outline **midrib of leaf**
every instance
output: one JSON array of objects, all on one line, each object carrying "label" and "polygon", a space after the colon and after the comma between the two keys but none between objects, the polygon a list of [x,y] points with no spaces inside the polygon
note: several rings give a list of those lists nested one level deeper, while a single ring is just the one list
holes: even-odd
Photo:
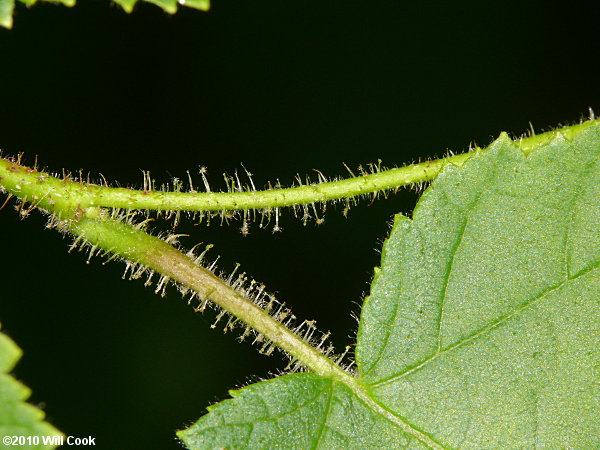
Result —
[{"label": "midrib of leaf", "polygon": [[364,386],[363,386],[356,381],[352,383],[345,383],[348,388],[359,398],[376,413],[381,415],[390,421],[394,423],[405,432],[413,436],[431,448],[438,450],[443,450],[444,448],[430,436],[425,433],[398,415],[394,413],[373,399],[367,392]]},{"label": "midrib of leaf", "polygon": [[536,297],[528,301],[518,308],[505,315],[494,322],[469,336],[465,338],[446,349],[438,352],[417,365],[400,372],[369,386],[372,388],[388,384],[421,369],[432,362],[436,359],[457,349],[464,345],[482,337],[492,330],[500,326],[511,318],[525,311],[537,303],[541,301],[547,296],[567,285],[567,283],[575,281],[600,267],[600,262],[599,262],[574,277],[563,281],[557,285],[549,288]]}]

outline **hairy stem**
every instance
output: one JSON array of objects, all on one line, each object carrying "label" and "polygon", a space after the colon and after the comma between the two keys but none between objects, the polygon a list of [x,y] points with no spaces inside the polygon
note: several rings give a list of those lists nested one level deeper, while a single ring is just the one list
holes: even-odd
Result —
[{"label": "hairy stem", "polygon": [[67,226],[70,232],[83,238],[92,245],[140,264],[198,293],[200,298],[212,301],[269,339],[280,348],[303,363],[310,370],[318,374],[336,379],[346,383],[351,377],[333,361],[298,336],[208,270],[195,264],[192,259],[160,239],[124,223],[109,219],[87,217],[68,222]]},{"label": "hairy stem", "polygon": [[[26,168],[9,160],[0,159],[0,184],[19,197],[38,203],[41,207],[65,214],[67,210],[84,210],[91,207],[102,207],[166,211],[227,211],[276,208],[294,205],[303,205],[340,199],[350,199],[361,195],[375,193],[408,185],[433,180],[446,164],[462,165],[474,153],[464,153],[440,159],[332,182],[325,182],[282,189],[278,188],[260,191],[220,192],[168,192],[107,187],[88,183],[60,179],[32,169]],[[527,153],[543,145],[560,132],[570,139],[598,120],[594,120],[580,124],[525,138],[517,143]]]}]

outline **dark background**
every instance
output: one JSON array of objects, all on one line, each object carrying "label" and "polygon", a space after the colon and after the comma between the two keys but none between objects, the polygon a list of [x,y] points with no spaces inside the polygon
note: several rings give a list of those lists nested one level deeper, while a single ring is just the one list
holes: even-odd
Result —
[{"label": "dark background", "polygon": [[[473,140],[483,146],[504,130],[520,135],[532,125],[537,130],[578,121],[592,106],[598,109],[597,20],[584,6],[569,9],[546,2],[439,2],[361,1],[301,2],[216,0],[209,14],[185,9],[170,17],[152,5],[139,5],[130,17],[106,1],[84,1],[73,9],[49,5],[17,8],[14,31],[0,30],[0,145],[5,155],[26,154],[26,163],[35,158],[52,171],[87,169],[127,186],[140,186],[142,169],[148,169],[160,183],[207,165],[213,189],[223,187],[221,172],[248,167],[259,187],[274,179],[290,185],[295,174],[308,174],[316,167],[329,176],[344,175],[343,161],[351,167],[381,159],[390,166],[443,154],[447,148],[462,152]],[[0,214],[0,318],[3,328],[25,351],[14,375],[33,389],[32,402],[44,408],[50,422],[69,435],[96,437],[97,448],[178,449],[174,431],[196,420],[209,404],[227,398],[227,390],[267,376],[286,365],[280,356],[264,357],[248,344],[238,344],[232,335],[209,329],[215,314],[196,315],[173,289],[164,300],[138,282],[122,281],[122,265],[94,260],[86,266],[84,254],[67,254],[67,241],[54,231],[44,230],[45,219],[39,213],[22,222],[9,204]],[[332,329],[338,349],[353,341],[356,324],[350,312],[358,312],[394,212],[410,213],[417,198],[413,192],[403,192],[370,205],[364,200],[344,219],[339,208],[329,208],[324,225],[305,226],[285,210],[280,234],[253,227],[248,238],[239,233],[240,222],[227,227],[182,225],[180,231],[192,234],[182,242],[188,248],[199,241],[215,244],[214,256],[221,255],[221,269],[230,270],[236,262],[289,304],[300,318],[316,318],[322,330]]]}]

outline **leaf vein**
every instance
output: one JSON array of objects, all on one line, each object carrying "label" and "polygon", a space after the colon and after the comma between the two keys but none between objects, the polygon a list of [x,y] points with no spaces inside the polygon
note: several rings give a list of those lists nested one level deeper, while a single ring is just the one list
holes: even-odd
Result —
[{"label": "leaf vein", "polygon": [[570,280],[571,274],[571,267],[572,263],[571,258],[571,242],[570,242],[575,208],[580,200],[581,195],[586,189],[581,187],[582,181],[588,178],[588,176],[600,161],[600,159],[595,159],[588,164],[583,171],[580,181],[577,192],[574,197],[570,206],[570,211],[564,244],[564,254],[566,278]]},{"label": "leaf vein", "polygon": [[[471,212],[482,194],[480,193],[472,206],[467,209],[457,237],[450,250],[451,255],[445,271],[446,275],[443,283],[439,308],[439,316],[437,330],[437,349],[436,353],[440,351],[441,347],[441,340],[442,326],[444,318],[444,307],[447,294],[447,290],[451,274],[454,267],[455,257],[458,250],[462,243],[466,228],[468,224]],[[448,198],[447,192],[443,191],[444,195]]]},{"label": "leaf vein", "polygon": [[500,326],[513,317],[523,312],[555,291],[563,287],[568,283],[576,280],[600,267],[600,260],[596,264],[572,278],[562,281],[558,285],[548,288],[539,295],[528,301],[518,308],[508,314],[504,315],[494,322],[460,341],[443,351],[439,352],[413,367],[402,372],[392,375],[369,386],[376,387],[388,384],[421,369],[439,357],[455,350],[466,344],[486,335],[490,331]]},{"label": "leaf vein", "polygon": [[313,444],[312,448],[317,449],[320,441],[324,433],[326,427],[326,423],[330,412],[332,402],[333,394],[333,381],[332,379],[329,389],[329,393],[326,410],[324,415],[323,422]]}]

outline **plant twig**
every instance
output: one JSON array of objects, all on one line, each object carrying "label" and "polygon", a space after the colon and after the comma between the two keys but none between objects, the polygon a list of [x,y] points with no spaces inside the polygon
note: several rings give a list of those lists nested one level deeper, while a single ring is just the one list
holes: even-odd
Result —
[{"label": "plant twig", "polygon": [[[91,207],[101,207],[165,211],[213,211],[262,210],[295,205],[306,205],[340,199],[348,199],[432,180],[448,164],[461,165],[475,153],[463,153],[444,158],[336,181],[318,183],[290,188],[280,188],[258,191],[252,190],[237,192],[169,192],[108,187],[84,182],[58,178],[20,165],[8,159],[0,159],[0,183],[16,196],[37,202],[44,208],[64,214],[66,210],[84,210]],[[570,139],[593,123],[598,123],[598,119],[522,139],[517,143],[526,153],[543,145],[559,133]]]}]

